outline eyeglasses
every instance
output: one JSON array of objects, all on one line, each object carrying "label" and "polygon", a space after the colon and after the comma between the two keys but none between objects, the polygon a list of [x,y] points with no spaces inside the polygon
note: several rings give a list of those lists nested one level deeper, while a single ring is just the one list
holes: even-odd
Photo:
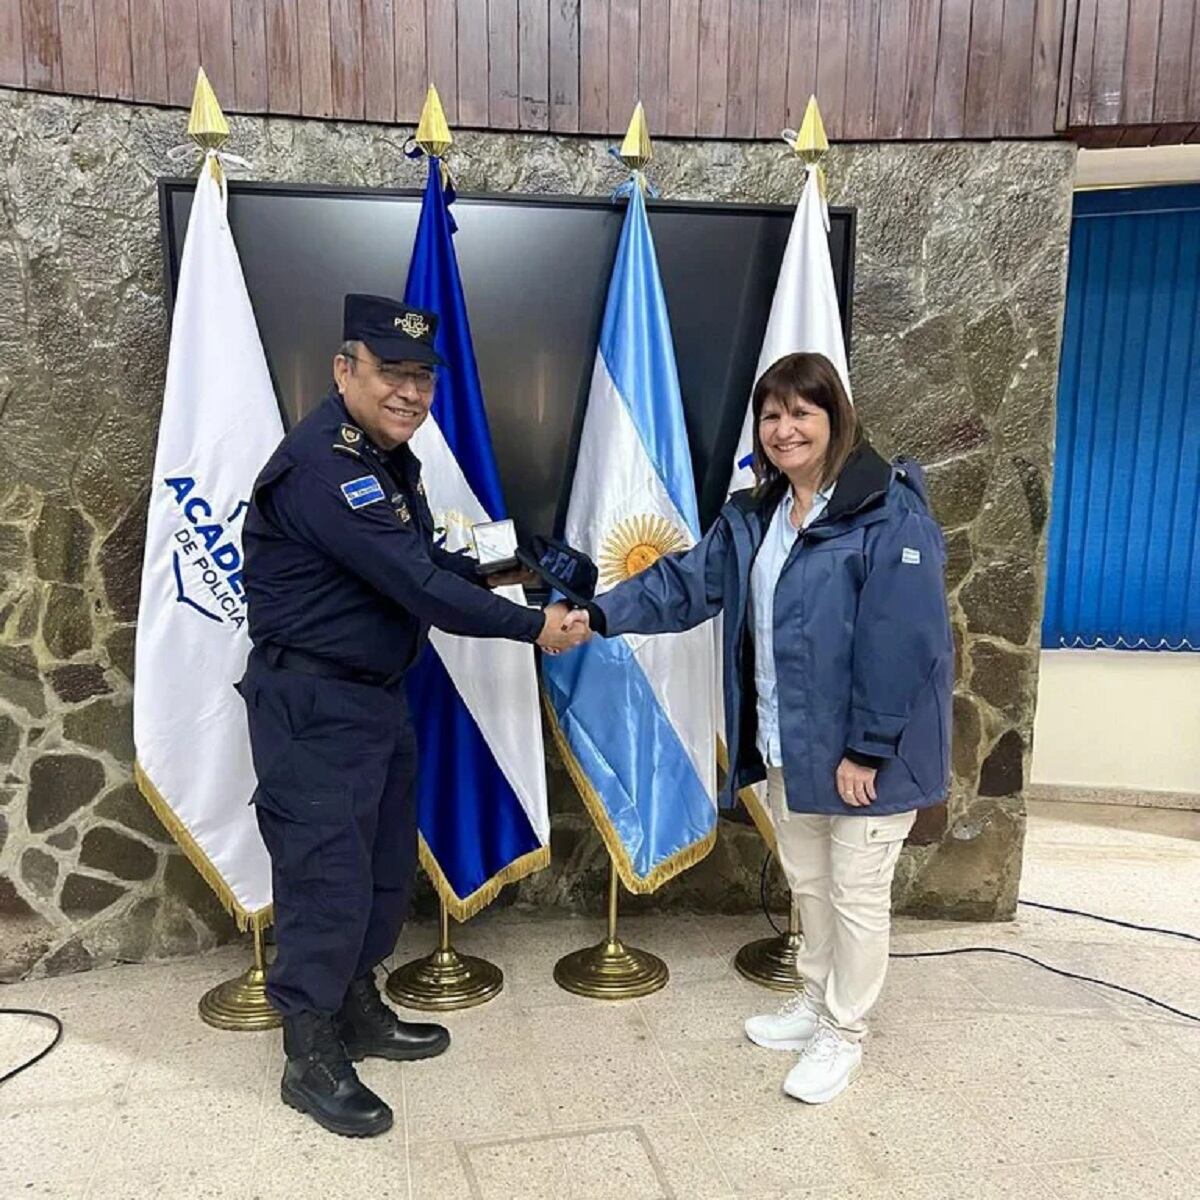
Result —
[{"label": "eyeglasses", "polygon": [[437,375],[433,369],[421,367],[404,367],[386,363],[374,363],[354,355],[342,356],[372,368],[381,379],[391,387],[399,388],[407,383],[412,383],[419,392],[428,393],[434,389]]}]

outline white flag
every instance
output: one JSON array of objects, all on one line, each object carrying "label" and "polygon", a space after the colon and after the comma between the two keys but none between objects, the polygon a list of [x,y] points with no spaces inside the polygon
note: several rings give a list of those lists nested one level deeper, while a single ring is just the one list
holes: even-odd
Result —
[{"label": "white flag", "polygon": [[[784,356],[799,352],[819,352],[830,360],[839,373],[847,395],[851,395],[842,325],[828,242],[827,216],[815,170],[810,169],[784,254],[754,378],[755,383],[767,369]],[[751,410],[748,404],[731,474],[729,493],[754,485],[750,461],[752,450]]]},{"label": "white flag", "polygon": [[[847,392],[851,394],[842,324],[828,243],[827,213],[821,196],[817,171],[810,168],[789,236],[754,377],[754,382],[779,359],[796,352],[820,352],[833,363]],[[729,493],[753,486],[752,455],[752,412],[749,401],[732,467]],[[764,838],[774,847],[773,829],[765,808],[763,784],[739,792]],[[722,729],[724,724],[723,693],[718,693]],[[718,617],[716,635],[720,646],[721,625]]]},{"label": "white flag", "polygon": [[165,825],[243,927],[270,920],[270,864],[249,802],[255,787],[244,704],[232,685],[242,676],[249,648],[242,571],[241,526],[255,477],[283,435],[282,422],[226,213],[226,196],[215,155],[210,152],[198,180],[182,257],[149,507],[136,646],[134,725],[137,782]]}]

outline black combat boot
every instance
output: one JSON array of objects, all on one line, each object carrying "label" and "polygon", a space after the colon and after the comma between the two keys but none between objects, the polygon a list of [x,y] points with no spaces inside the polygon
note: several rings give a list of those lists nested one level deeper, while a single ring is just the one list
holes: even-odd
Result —
[{"label": "black combat boot", "polygon": [[281,1084],[281,1098],[285,1104],[309,1115],[324,1128],[340,1135],[359,1137],[372,1136],[391,1129],[394,1114],[388,1105],[360,1082],[335,1029],[334,1018],[324,1014],[305,1012],[284,1019],[284,1043],[287,1060]]},{"label": "black combat boot", "polygon": [[369,973],[351,983],[337,1018],[337,1029],[350,1059],[356,1062],[367,1056],[401,1061],[428,1058],[443,1053],[450,1043],[450,1035],[445,1027],[431,1023],[414,1023],[402,1021],[380,996],[373,974]]}]

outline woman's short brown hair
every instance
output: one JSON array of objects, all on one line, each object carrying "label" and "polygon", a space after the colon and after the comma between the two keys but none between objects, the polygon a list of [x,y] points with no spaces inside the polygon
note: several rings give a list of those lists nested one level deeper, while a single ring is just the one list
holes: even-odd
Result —
[{"label": "woman's short brown hair", "polygon": [[826,412],[830,425],[830,439],[819,486],[823,488],[838,477],[850,455],[862,440],[861,426],[836,369],[827,357],[818,353],[801,352],[788,355],[776,361],[757,381],[752,396],[753,467],[759,492],[766,492],[779,482],[783,475],[766,456],[759,435],[759,423],[763,407],[768,399],[775,398],[786,404],[797,398],[803,398]]}]

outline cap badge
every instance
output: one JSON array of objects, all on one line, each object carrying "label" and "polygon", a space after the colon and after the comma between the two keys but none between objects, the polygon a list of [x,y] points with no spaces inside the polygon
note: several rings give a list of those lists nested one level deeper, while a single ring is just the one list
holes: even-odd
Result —
[{"label": "cap badge", "polygon": [[402,316],[394,318],[394,327],[398,328],[409,337],[416,339],[421,339],[429,333],[429,325],[427,321],[420,313],[409,311]]}]

